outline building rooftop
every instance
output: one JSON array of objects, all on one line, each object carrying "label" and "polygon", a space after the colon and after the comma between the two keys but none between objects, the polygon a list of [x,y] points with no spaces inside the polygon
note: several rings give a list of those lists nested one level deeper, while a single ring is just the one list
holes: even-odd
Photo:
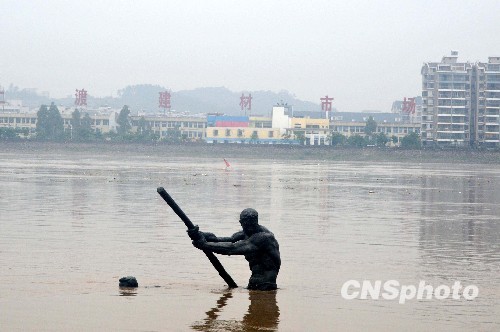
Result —
[{"label": "building rooftop", "polygon": [[395,113],[383,112],[385,113],[371,112],[334,112],[331,116],[333,117],[333,121],[354,122],[365,122],[371,115],[375,121],[379,123],[389,122],[392,123],[397,122],[401,122],[401,114]]}]

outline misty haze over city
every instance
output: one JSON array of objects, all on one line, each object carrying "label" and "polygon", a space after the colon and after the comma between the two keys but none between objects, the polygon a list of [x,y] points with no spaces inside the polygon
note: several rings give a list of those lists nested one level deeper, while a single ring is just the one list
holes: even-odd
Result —
[{"label": "misty haze over city", "polygon": [[287,91],[298,100],[319,105],[319,98],[328,95],[335,97],[333,107],[339,111],[390,110],[393,101],[421,94],[421,67],[425,61],[437,61],[451,50],[458,50],[462,61],[485,61],[490,56],[500,54],[497,31],[500,1],[471,1],[315,1],[310,3],[295,1],[167,1],[87,1],[83,2],[41,1],[24,2],[1,0],[3,16],[0,22],[3,52],[0,58],[0,85],[6,90],[11,84],[21,89],[32,88],[53,98],[73,97],[75,89],[85,88],[91,97],[117,97],[118,91],[132,85],[149,84],[161,86],[174,92],[207,87],[224,87],[235,93],[258,91]]}]

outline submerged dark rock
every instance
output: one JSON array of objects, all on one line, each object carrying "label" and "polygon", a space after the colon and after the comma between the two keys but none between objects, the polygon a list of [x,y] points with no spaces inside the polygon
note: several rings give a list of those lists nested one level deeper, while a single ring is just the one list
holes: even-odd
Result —
[{"label": "submerged dark rock", "polygon": [[123,277],[119,279],[119,287],[129,287],[134,288],[138,287],[138,283],[135,277],[131,276],[126,276],[128,277]]}]

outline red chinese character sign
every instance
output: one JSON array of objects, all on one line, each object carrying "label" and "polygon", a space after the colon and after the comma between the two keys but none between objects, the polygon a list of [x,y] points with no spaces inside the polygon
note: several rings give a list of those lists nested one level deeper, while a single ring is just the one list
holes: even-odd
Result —
[{"label": "red chinese character sign", "polygon": [[240,98],[240,104],[241,110],[244,110],[246,115],[246,110],[250,111],[251,109],[251,103],[252,97],[250,93],[248,96],[246,96],[242,93],[241,97]]},{"label": "red chinese character sign", "polygon": [[80,106],[87,106],[87,92],[85,89],[81,89],[81,90],[76,89],[75,98],[75,105]]},{"label": "red chinese character sign", "polygon": [[334,98],[332,97],[328,97],[328,95],[324,96],[326,97],[320,98],[321,102],[321,107],[322,111],[329,112],[332,110],[332,102]]},{"label": "red chinese character sign", "polygon": [[404,100],[402,104],[402,111],[409,114],[414,114],[415,112],[415,108],[416,104],[415,102],[415,98],[408,98],[404,97]]},{"label": "red chinese character sign", "polygon": [[159,92],[159,108],[163,108],[165,110],[170,110],[171,108],[171,93],[168,91],[162,91],[164,92]]}]

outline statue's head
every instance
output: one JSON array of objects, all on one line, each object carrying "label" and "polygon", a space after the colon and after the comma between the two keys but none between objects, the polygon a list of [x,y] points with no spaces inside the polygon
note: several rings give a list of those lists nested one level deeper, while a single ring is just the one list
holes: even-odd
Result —
[{"label": "statue's head", "polygon": [[258,224],[258,213],[255,209],[249,208],[243,210],[240,214],[240,223],[245,233],[250,234],[256,233],[259,229]]}]

